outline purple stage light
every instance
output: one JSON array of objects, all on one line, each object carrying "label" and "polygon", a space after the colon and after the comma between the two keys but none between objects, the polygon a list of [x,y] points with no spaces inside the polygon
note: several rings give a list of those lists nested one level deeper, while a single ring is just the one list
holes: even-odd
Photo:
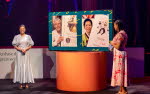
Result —
[{"label": "purple stage light", "polygon": [[5,0],[6,2],[10,2],[12,0]]},{"label": "purple stage light", "polygon": [[10,15],[12,8],[13,4],[15,0],[6,0],[6,1],[8,4],[8,17]]},{"label": "purple stage light", "polygon": [[76,12],[78,9],[78,5],[77,0],[74,0],[74,4]]}]

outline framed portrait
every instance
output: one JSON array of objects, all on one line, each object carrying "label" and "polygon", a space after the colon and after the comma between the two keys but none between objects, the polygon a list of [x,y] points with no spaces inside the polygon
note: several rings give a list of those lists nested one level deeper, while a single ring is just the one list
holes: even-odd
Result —
[{"label": "framed portrait", "polygon": [[48,19],[49,25],[49,50],[56,51],[61,51],[59,50],[66,51],[109,51],[108,49],[109,45],[109,41],[112,40],[112,33],[113,29],[112,24],[112,10],[98,10],[96,11],[76,11],[58,12],[49,12],[49,21]]}]

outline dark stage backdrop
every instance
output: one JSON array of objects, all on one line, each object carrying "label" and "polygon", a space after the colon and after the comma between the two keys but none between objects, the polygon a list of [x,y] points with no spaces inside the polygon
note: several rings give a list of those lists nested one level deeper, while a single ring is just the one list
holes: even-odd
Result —
[{"label": "dark stage backdrop", "polygon": [[51,5],[49,9],[54,12],[57,11],[61,11],[82,10],[95,10],[108,9],[112,9],[113,11],[113,16],[114,20],[119,19],[123,20],[125,24],[127,35],[128,33],[128,42],[127,46],[130,47],[144,47],[145,49],[145,74],[146,76],[150,76],[150,67],[149,69],[150,63],[150,8],[149,3],[150,5],[150,0],[48,0],[51,1]]},{"label": "dark stage backdrop", "polygon": [[[0,0],[0,46],[10,46],[11,44],[12,39],[15,34],[19,33],[18,28],[20,24],[25,24],[27,28],[27,33],[29,33],[32,37],[35,42],[36,47],[37,46],[48,46],[48,17],[47,19],[48,11],[53,11],[51,12],[60,11],[72,11],[79,10],[77,11],[84,10],[95,10],[108,9],[112,9],[113,11],[113,16],[114,20],[118,19],[122,19],[125,23],[127,32],[129,37],[128,44],[129,47],[143,47],[145,42],[146,49],[150,48],[149,41],[149,23],[149,17],[150,15],[149,8],[148,4],[150,1],[138,0]],[[8,1],[10,2],[5,2]]]},{"label": "dark stage backdrop", "polygon": [[[126,26],[126,30],[129,38],[128,41],[128,47],[144,47],[145,49],[145,73],[146,75],[150,75],[150,68],[149,70],[150,62],[150,32],[150,8],[149,3],[150,5],[150,0],[9,0],[14,2],[12,3],[14,4],[8,4],[11,2],[7,2],[4,0],[0,0],[0,46],[10,46],[14,35],[18,32],[18,26],[21,24],[25,24],[27,28],[28,32],[32,37],[35,42],[36,47],[37,46],[48,46],[48,34],[47,15],[48,11],[52,11],[53,12],[57,11],[62,11],[89,10],[113,9],[113,16],[114,20],[118,19],[122,19],[124,22]],[[10,9],[7,8],[11,6],[13,7]]]},{"label": "dark stage backdrop", "polygon": [[147,5],[148,0],[147,1],[145,0],[48,0],[51,1],[51,5],[49,11],[55,12],[56,11],[70,11],[79,10],[77,11],[83,10],[81,11],[88,10],[97,10],[108,9],[112,9],[113,11],[113,16],[114,20],[119,19],[123,20],[125,24],[126,30],[128,34],[129,37],[128,42],[128,47],[144,47],[145,36],[144,35],[148,29],[147,27],[146,29],[147,24],[148,24],[147,20],[148,8],[147,10],[148,3]]},{"label": "dark stage backdrop", "polygon": [[[19,30],[18,29],[20,24],[24,24],[26,27],[27,31],[26,33],[31,35],[35,43],[35,46],[47,46],[48,44],[48,25],[47,27],[48,21],[48,16],[47,18],[48,12],[48,0],[0,0],[0,46],[11,46],[11,43],[13,39],[14,35],[19,34]],[[6,2],[7,1],[9,2]]]}]

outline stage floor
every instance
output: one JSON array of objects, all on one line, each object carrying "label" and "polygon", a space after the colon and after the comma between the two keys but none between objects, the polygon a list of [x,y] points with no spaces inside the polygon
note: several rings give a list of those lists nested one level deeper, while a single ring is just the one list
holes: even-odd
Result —
[{"label": "stage floor", "polygon": [[[12,80],[2,80],[1,78],[0,83],[0,94],[115,94],[117,92],[118,88],[119,87],[109,87],[106,89],[101,91],[91,92],[69,92],[61,91],[56,89],[56,85],[55,80],[45,79],[44,80],[42,79],[35,80],[35,83],[30,85],[30,88],[28,89],[19,90],[17,86],[18,86],[18,84],[14,84],[13,85]],[[132,84],[127,88],[129,93],[130,94],[150,94],[150,82],[143,82],[145,83]]]}]

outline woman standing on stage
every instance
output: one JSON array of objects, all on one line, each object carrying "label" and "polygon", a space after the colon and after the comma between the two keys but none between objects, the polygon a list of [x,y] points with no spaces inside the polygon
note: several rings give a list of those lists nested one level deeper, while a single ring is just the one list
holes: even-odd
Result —
[{"label": "woman standing on stage", "polygon": [[32,72],[31,64],[30,59],[30,55],[29,50],[34,44],[34,43],[31,37],[30,36],[30,35],[25,34],[26,30],[25,25],[20,25],[19,29],[20,33],[21,34],[16,35],[13,40],[12,44],[17,51],[16,54],[15,64],[14,73],[14,77],[13,81],[14,83],[19,82],[20,84],[19,89],[23,89],[24,85],[26,87],[24,88],[29,88],[28,83],[34,83],[34,80]]},{"label": "woman standing on stage", "polygon": [[128,37],[125,31],[124,30],[124,26],[122,22],[123,21],[117,20],[114,23],[114,28],[117,33],[113,39],[110,43],[114,48],[113,51],[113,66],[112,73],[111,86],[120,86],[120,90],[119,90],[118,94],[127,94],[127,88],[126,90],[127,84],[127,57],[126,46]]}]

